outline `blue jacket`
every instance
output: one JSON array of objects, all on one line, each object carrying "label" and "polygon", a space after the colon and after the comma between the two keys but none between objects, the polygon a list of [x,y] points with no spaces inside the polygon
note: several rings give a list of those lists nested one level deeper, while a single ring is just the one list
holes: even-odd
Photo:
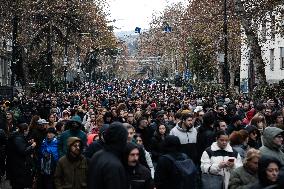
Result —
[{"label": "blue jacket", "polygon": [[55,137],[50,141],[49,142],[47,138],[46,137],[43,141],[40,149],[40,157],[44,157],[47,154],[51,154],[53,156],[53,160],[56,162],[57,162],[59,158],[58,145],[58,141],[56,137]]}]

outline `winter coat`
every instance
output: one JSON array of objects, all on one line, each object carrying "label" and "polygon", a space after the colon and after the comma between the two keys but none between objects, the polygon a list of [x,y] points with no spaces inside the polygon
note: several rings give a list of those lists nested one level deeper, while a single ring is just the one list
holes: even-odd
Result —
[{"label": "winter coat", "polygon": [[152,177],[154,177],[154,172],[155,172],[151,156],[151,154],[143,148],[143,149],[145,153],[145,158],[148,166],[144,166],[147,168],[149,167],[149,168],[151,172]]},{"label": "winter coat", "polygon": [[284,164],[284,154],[281,150],[281,146],[277,146],[273,141],[276,136],[284,132],[282,131],[284,130],[274,127],[268,127],[264,129],[263,136],[262,135],[263,146],[259,149],[261,154],[261,155],[265,155],[272,156],[276,158],[280,161],[283,166]]},{"label": "winter coat", "polygon": [[154,134],[154,131],[156,130],[151,129],[153,128],[149,126],[143,129],[139,128],[140,127],[136,128],[136,133],[140,133],[141,135],[142,141],[143,139],[143,144],[145,148],[147,151],[151,151],[151,140]]},{"label": "winter coat", "polygon": [[[156,189],[179,189],[180,183],[180,179],[177,175],[177,173],[173,170],[176,170],[176,168],[173,162],[168,158],[164,156],[161,156],[158,161],[156,168],[154,180],[155,182]],[[184,157],[181,153],[177,152],[167,153],[176,160],[182,160],[185,158]],[[190,189],[190,185],[189,188]]]},{"label": "winter coat", "polygon": [[[202,173],[207,173],[217,175],[221,175],[224,177],[224,181],[225,189],[227,189],[229,183],[230,173],[232,169],[228,168],[219,168],[219,163],[223,161],[227,162],[229,158],[234,158],[235,160],[235,164],[233,168],[234,169],[239,167],[242,166],[242,160],[239,154],[238,154],[228,143],[226,148],[225,149],[221,149],[217,144],[217,142],[214,142],[211,146],[204,151],[201,158],[201,169]],[[208,155],[208,151],[212,153]]]},{"label": "winter coat", "polygon": [[162,146],[163,142],[163,138],[162,140],[161,136],[156,135],[152,138],[151,143],[152,147],[151,148],[152,160],[155,162],[157,162],[159,158],[163,153]]},{"label": "winter coat", "polygon": [[66,155],[67,151],[67,141],[69,137],[76,137],[80,138],[82,142],[84,147],[87,145],[87,138],[86,134],[82,131],[81,130],[75,131],[73,131],[69,129],[69,130],[66,131],[62,133],[58,139],[59,140],[58,143],[59,157],[61,157],[65,155]]},{"label": "winter coat", "polygon": [[127,176],[129,183],[129,189],[153,189],[154,187],[154,183],[150,172],[147,168],[140,164],[138,164],[134,167],[127,166],[126,169]]},{"label": "winter coat", "polygon": [[127,182],[125,170],[119,158],[113,153],[109,151],[105,151],[104,149],[94,154],[94,156],[92,157],[89,169],[88,188],[91,189],[126,189],[127,187]]},{"label": "winter coat", "polygon": [[106,131],[104,135],[104,139],[105,143],[104,148],[98,152],[94,154],[90,162],[89,170],[88,175],[88,189],[127,189],[127,181],[125,169],[122,163],[122,159],[127,140],[127,134],[128,136],[127,130],[123,127],[121,123],[112,123]]},{"label": "winter coat", "polygon": [[71,145],[78,141],[80,141],[81,142],[81,146],[83,146],[81,140],[80,139],[76,137],[72,137],[68,142],[68,146],[67,155],[64,156],[60,158],[57,164],[54,176],[54,181],[56,188],[57,189],[83,189],[87,188],[87,176],[88,168],[87,159],[83,156],[81,155],[75,159],[71,158],[71,156],[69,156],[69,152]]},{"label": "winter coat", "polygon": [[40,150],[40,154],[41,170],[42,174],[49,175],[53,174],[58,160],[59,159],[58,148],[58,141],[56,137],[55,137],[49,141],[47,138],[43,140]]},{"label": "winter coat", "polygon": [[14,187],[21,187],[26,188],[31,187],[32,183],[33,171],[32,173],[33,161],[31,157],[31,156],[34,151],[34,150],[31,145],[30,145],[26,139],[23,134],[16,132],[9,137],[7,145],[7,176],[10,181],[11,181],[11,185]]},{"label": "winter coat", "polygon": [[89,159],[91,159],[94,154],[103,148],[104,142],[100,139],[97,140],[92,142],[86,149],[84,153],[85,157]]},{"label": "winter coat", "polygon": [[201,126],[198,131],[197,137],[198,151],[198,158],[199,160],[204,150],[212,145],[212,143],[216,141],[215,133],[214,128],[210,127],[207,127]]},{"label": "winter coat", "polygon": [[197,130],[193,127],[188,130],[183,129],[178,123],[170,132],[170,135],[173,135],[178,137],[181,143],[181,152],[184,153],[190,157],[190,160],[191,158],[196,165],[199,162],[197,150]]},{"label": "winter coat", "polygon": [[250,173],[244,166],[241,166],[232,171],[230,176],[229,185],[229,189],[250,189],[250,187],[254,185],[258,180],[257,173],[255,174]]},{"label": "winter coat", "polygon": [[5,171],[5,166],[6,152],[7,138],[4,130],[0,129],[0,178],[4,175]]}]

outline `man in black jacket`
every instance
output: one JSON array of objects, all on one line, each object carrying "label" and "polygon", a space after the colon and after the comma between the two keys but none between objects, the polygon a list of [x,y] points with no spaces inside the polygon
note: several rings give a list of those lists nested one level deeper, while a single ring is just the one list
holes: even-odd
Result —
[{"label": "man in black jacket", "polygon": [[128,187],[126,188],[137,189],[153,189],[154,187],[153,179],[151,178],[151,174],[150,170],[146,168],[146,167],[139,163],[140,154],[139,153],[139,148],[136,144],[132,143],[128,143],[125,149],[124,160],[128,182]]},{"label": "man in black jacket", "polygon": [[37,144],[33,140],[31,141],[27,141],[26,137],[28,130],[28,126],[26,123],[18,124],[18,129],[20,130],[14,133],[9,137],[7,145],[7,176],[10,181],[11,184],[13,189],[18,189],[29,188],[32,186],[32,182],[33,174],[31,170],[32,170],[32,161],[31,156],[33,152],[33,151]]},{"label": "man in black jacket", "polygon": [[4,130],[2,129],[0,129],[0,181],[1,183],[1,178],[4,176],[5,172],[5,164],[6,154],[6,150],[7,138]]},{"label": "man in black jacket", "polygon": [[124,167],[122,163],[122,158],[125,147],[127,143],[127,138],[128,134],[127,131],[120,122],[113,122],[109,127],[103,134],[105,142],[104,148],[98,152],[92,157],[89,168],[88,181],[88,189],[127,189],[127,180],[125,171]]}]

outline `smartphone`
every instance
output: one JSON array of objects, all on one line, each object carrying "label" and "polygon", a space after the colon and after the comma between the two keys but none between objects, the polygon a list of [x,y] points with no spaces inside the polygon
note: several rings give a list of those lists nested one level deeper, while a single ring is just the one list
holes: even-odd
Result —
[{"label": "smartphone", "polygon": [[228,159],[229,162],[234,162],[235,159],[231,158],[232,159]]}]

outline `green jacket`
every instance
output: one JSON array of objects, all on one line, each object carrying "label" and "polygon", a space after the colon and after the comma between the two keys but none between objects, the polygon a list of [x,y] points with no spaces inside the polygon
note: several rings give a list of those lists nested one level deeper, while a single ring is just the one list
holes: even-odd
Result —
[{"label": "green jacket", "polygon": [[231,173],[229,181],[229,189],[251,189],[249,188],[258,181],[258,179],[257,174],[254,175],[250,173],[242,166],[233,170]]},{"label": "green jacket", "polygon": [[[83,189],[87,188],[87,177],[88,167],[87,160],[84,156],[80,155],[80,157],[76,160],[71,160],[65,155],[59,159],[55,172],[54,179],[54,181],[56,189]],[[68,147],[76,141],[81,141],[79,138],[75,137],[71,137],[68,141]]]},{"label": "green jacket", "polygon": [[273,141],[276,136],[284,132],[283,131],[283,130],[279,128],[275,127],[269,127],[265,128],[262,138],[263,145],[260,149],[261,156],[262,155],[266,155],[271,156],[276,158],[280,161],[283,166],[284,164],[284,154],[281,150],[281,146],[276,145]]}]

